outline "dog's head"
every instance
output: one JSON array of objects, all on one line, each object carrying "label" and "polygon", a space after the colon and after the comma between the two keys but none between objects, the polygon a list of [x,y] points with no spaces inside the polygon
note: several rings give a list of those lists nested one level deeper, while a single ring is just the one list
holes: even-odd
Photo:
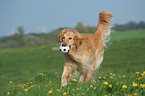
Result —
[{"label": "dog's head", "polygon": [[59,45],[62,46],[71,48],[70,49],[70,50],[74,49],[75,46],[75,49],[79,47],[81,45],[82,41],[80,41],[84,38],[76,31],[71,29],[65,29],[61,32],[60,37],[60,41]]}]

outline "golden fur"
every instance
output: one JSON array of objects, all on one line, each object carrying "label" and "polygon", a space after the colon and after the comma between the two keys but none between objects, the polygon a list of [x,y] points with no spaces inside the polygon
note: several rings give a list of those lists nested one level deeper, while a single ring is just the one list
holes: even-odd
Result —
[{"label": "golden fur", "polygon": [[63,44],[66,46],[71,46],[70,50],[68,53],[64,53],[64,57],[65,61],[63,74],[62,77],[62,85],[67,85],[67,81],[72,77],[71,74],[72,69],[78,70],[80,73],[80,82],[88,81],[91,79],[92,82],[95,82],[93,75],[94,70],[98,68],[100,65],[103,59],[104,49],[105,37],[109,35],[109,33],[107,33],[109,30],[109,26],[111,22],[112,13],[111,12],[103,11],[99,14],[99,22],[97,28],[97,32],[96,30],[95,34],[81,34],[74,30],[70,29],[65,29],[61,32],[60,37],[60,45]]}]

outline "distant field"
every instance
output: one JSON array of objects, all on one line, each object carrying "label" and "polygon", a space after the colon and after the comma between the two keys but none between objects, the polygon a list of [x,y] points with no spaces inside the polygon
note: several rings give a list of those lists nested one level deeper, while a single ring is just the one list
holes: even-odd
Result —
[{"label": "distant field", "polygon": [[112,33],[111,38],[112,42],[114,40],[120,41],[121,40],[128,39],[132,39],[145,38],[145,30],[134,30],[130,31],[116,32]]},{"label": "distant field", "polygon": [[31,47],[16,49],[1,50],[0,53],[0,91],[0,96],[44,96],[59,96],[63,95],[70,96],[83,96],[81,95],[90,96],[132,96],[145,96],[145,39],[145,30],[135,30],[133,31],[122,32],[116,33],[112,33],[110,42],[108,43],[109,47],[105,49],[104,60],[99,70],[96,74],[96,79],[97,83],[95,84],[90,83],[82,84],[78,83],[79,78],[76,78],[77,81],[70,80],[70,81],[67,87],[62,87],[62,90],[60,85],[61,81],[61,77],[63,69],[63,54],[56,50],[52,50],[52,47],[58,47],[58,44],[47,45]]}]

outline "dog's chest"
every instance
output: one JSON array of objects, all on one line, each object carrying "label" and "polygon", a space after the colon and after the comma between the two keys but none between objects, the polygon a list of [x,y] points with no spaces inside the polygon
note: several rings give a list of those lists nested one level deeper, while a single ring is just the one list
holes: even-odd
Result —
[{"label": "dog's chest", "polygon": [[69,57],[73,60],[79,63],[79,64],[86,65],[90,65],[91,61],[92,62],[94,55],[90,53],[92,53],[93,52],[88,52],[92,50],[87,50],[86,52],[83,51],[75,52],[71,54],[69,54]]}]

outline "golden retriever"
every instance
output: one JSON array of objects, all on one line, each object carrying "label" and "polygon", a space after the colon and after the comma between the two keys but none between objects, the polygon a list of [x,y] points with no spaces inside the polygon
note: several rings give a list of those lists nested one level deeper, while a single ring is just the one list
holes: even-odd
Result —
[{"label": "golden retriever", "polygon": [[65,61],[61,84],[65,86],[67,85],[68,80],[72,77],[71,74],[72,69],[76,70],[80,72],[80,77],[79,82],[85,82],[90,80],[93,82],[95,82],[95,80],[93,76],[93,72],[99,67],[103,59],[104,50],[105,42],[105,38],[110,35],[109,29],[110,31],[110,26],[112,14],[111,12],[103,11],[99,13],[99,22],[97,28],[97,32],[96,30],[95,34],[81,34],[74,30],[70,29],[65,29],[61,32],[60,37],[60,41],[59,45],[62,46],[66,46],[70,48],[69,51],[64,53],[64,63]]}]

